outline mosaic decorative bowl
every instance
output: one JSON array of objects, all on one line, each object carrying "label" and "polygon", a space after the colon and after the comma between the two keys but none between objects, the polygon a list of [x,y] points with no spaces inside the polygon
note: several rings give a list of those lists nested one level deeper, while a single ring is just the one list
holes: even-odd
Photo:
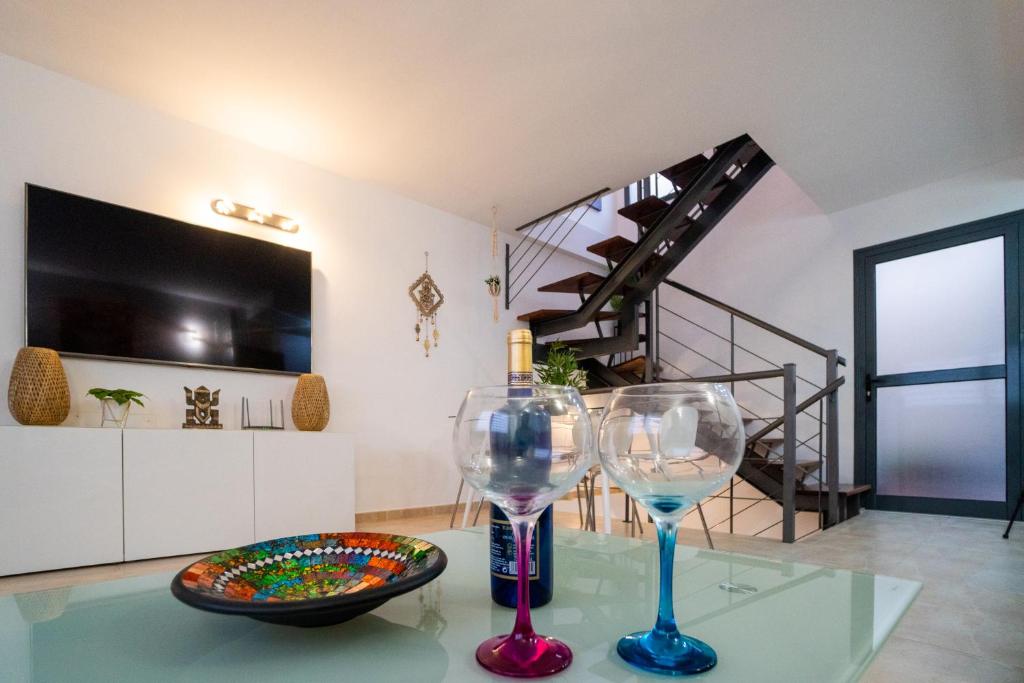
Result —
[{"label": "mosaic decorative bowl", "polygon": [[198,561],[179,572],[170,584],[173,595],[190,606],[218,613],[242,615],[270,623],[310,627],[341,623],[378,607],[391,598],[428,583],[444,571],[448,558],[440,548],[422,539],[390,534],[362,532],[339,532],[280,538],[220,552]]}]

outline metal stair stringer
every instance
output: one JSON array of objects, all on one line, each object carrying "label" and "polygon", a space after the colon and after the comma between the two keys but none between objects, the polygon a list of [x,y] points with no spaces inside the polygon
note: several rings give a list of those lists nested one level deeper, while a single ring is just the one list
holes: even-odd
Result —
[{"label": "metal stair stringer", "polygon": [[[685,223],[701,198],[719,182],[730,168],[738,163],[751,145],[757,145],[748,135],[744,134],[720,146],[704,169],[676,199],[662,218],[649,228],[628,255],[616,265],[602,283],[598,285],[574,313],[562,317],[541,321],[531,326],[536,337],[549,336],[583,327],[605,306],[612,296],[628,288],[625,296],[633,303],[646,298],[662,279],[669,274],[700,239],[694,240],[688,249],[670,249],[659,262],[657,269],[661,273],[657,281],[646,275],[637,283],[631,282],[639,271],[646,266],[664,242]],[[732,191],[738,195],[727,203],[728,209],[717,213],[717,218],[699,230],[705,235],[745,192],[746,188],[733,187],[733,182],[724,192]],[[683,238],[675,243],[686,242],[685,235],[695,229],[697,225],[690,225]],[[761,151],[755,158],[762,156],[770,162],[770,157]],[[754,178],[754,182],[768,169],[764,169]],[[740,181],[742,173],[733,180]]]}]

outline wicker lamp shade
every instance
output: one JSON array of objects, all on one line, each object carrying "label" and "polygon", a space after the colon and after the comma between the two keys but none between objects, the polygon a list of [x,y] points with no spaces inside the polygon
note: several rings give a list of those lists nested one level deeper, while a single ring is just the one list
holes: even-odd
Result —
[{"label": "wicker lamp shade", "polygon": [[330,416],[330,402],[325,380],[321,375],[313,374],[304,374],[299,377],[293,398],[291,410],[293,421],[297,429],[304,431],[321,431],[327,426]]},{"label": "wicker lamp shade", "polygon": [[24,425],[59,425],[67,418],[70,407],[70,394],[67,379],[58,354],[50,349],[35,347],[24,347],[18,351],[11,373],[8,394],[8,407],[15,420]]}]

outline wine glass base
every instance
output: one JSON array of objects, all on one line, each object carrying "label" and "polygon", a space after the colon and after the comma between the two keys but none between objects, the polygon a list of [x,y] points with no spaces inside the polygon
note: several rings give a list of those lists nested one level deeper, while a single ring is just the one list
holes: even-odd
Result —
[{"label": "wine glass base", "polygon": [[621,658],[630,664],[647,672],[675,676],[692,675],[708,671],[717,664],[717,655],[712,647],[699,640],[679,633],[670,638],[658,637],[652,632],[637,632],[621,638],[617,646],[617,651]]},{"label": "wine glass base", "polygon": [[534,678],[552,675],[568,667],[572,660],[572,652],[567,645],[553,638],[538,635],[528,639],[514,637],[510,634],[491,638],[481,643],[476,652],[477,661],[486,669],[498,675],[521,678]]}]

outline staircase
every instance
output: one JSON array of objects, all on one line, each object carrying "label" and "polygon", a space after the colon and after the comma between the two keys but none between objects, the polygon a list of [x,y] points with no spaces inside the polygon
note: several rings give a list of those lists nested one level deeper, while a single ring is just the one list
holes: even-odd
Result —
[{"label": "staircase", "polygon": [[[661,172],[674,186],[674,193],[665,199],[654,195],[643,198],[620,210],[620,214],[638,225],[638,241],[617,237],[591,246],[589,250],[605,258],[610,271],[607,275],[585,272],[539,287],[537,291],[576,294],[579,298],[579,307],[566,314],[530,321],[535,338],[548,337],[587,326],[599,318],[613,296],[622,296],[616,334],[573,342],[579,358],[586,359],[635,350],[641,341],[639,328],[640,310],[652,293],[774,163],[747,134],[716,147],[710,156],[696,155]],[[538,221],[519,228],[533,230]],[[543,346],[537,352],[542,360],[546,350]]]},{"label": "staircase", "polygon": [[[766,173],[775,162],[746,134],[656,173],[653,192],[648,178],[624,188],[625,206],[618,213],[636,224],[636,240],[617,235],[591,245],[586,250],[605,260],[608,273],[586,271],[537,287],[538,292],[573,295],[575,308],[545,308],[524,313],[517,318],[529,324],[536,340],[535,357],[541,362],[560,334],[593,326],[597,336],[571,340],[592,391],[608,391],[612,387],[659,381],[717,381],[731,384],[746,421],[748,437],[745,455],[737,475],[782,508],[782,540],[794,542],[797,512],[817,512],[819,528],[826,528],[857,513],[865,488],[838,484],[837,391],[844,381],[837,369],[846,362],[833,350],[827,350],[671,280],[669,276],[722,219]],[[506,309],[518,297],[588,212],[594,199],[607,192],[606,188],[516,229],[524,235],[513,250],[506,244]],[[825,359],[824,378],[817,383],[797,375],[795,363],[776,364],[735,341],[736,321],[767,332]],[[680,295],[728,315],[729,335],[717,332],[662,303],[667,297]],[[698,349],[661,321],[663,314],[701,329],[701,334],[729,343],[729,364],[715,359],[711,351]],[[753,357],[768,364],[770,369],[737,373],[737,355]],[[681,366],[688,358],[711,368],[712,374],[695,373]],[[783,417],[762,418],[766,395]],[[798,401],[797,383],[810,388],[811,395]],[[744,386],[756,394],[748,403],[742,402]],[[662,342],[670,344],[675,352],[661,353]],[[664,192],[657,185],[662,179],[669,184]],[[541,254],[547,254],[535,269],[534,264]],[[616,309],[608,310],[615,296]],[[773,381],[783,386],[768,388]]]}]

